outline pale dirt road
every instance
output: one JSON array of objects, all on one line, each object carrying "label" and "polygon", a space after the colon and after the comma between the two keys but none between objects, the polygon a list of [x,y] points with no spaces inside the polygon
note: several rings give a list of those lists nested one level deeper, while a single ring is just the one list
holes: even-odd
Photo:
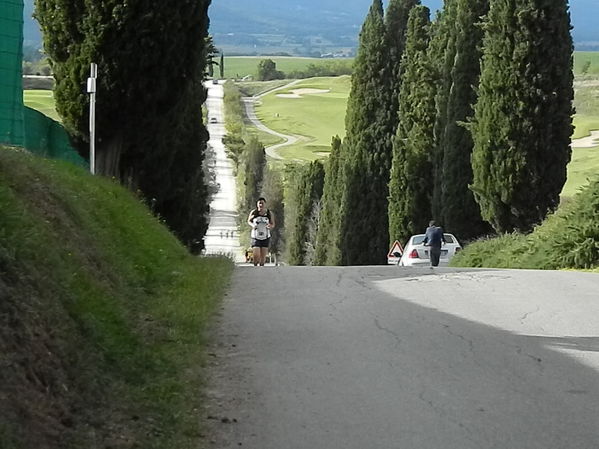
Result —
[{"label": "pale dirt road", "polygon": [[204,414],[208,448],[291,449],[596,449],[599,445],[599,275],[590,273],[535,271],[408,268],[388,267],[238,267],[215,327],[209,366],[208,404]]}]

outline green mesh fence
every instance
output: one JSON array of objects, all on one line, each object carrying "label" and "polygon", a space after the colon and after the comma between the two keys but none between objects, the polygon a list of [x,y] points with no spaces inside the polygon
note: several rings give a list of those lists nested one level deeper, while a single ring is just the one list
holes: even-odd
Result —
[{"label": "green mesh fence", "polygon": [[51,119],[40,112],[28,107],[24,107],[25,134],[24,143],[25,148],[36,155],[56,159],[66,160],[82,167],[89,167],[88,162],[83,159],[71,146],[67,133],[61,124]]},{"label": "green mesh fence", "polygon": [[23,108],[22,89],[22,44],[23,22],[23,10],[24,6],[22,0],[0,0],[0,143],[22,146],[24,142]]}]

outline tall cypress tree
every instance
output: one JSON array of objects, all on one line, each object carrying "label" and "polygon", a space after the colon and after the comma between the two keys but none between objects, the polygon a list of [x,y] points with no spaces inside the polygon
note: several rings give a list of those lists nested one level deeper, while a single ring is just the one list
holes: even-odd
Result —
[{"label": "tall cypress tree", "polygon": [[415,6],[409,16],[405,53],[402,62],[402,86],[400,94],[399,123],[393,147],[393,165],[389,187],[389,233],[391,238],[406,242],[410,235],[423,231],[430,219],[433,182],[433,173],[431,159],[431,150],[433,143],[433,131],[435,116],[435,85],[434,70],[427,54],[430,37],[430,27],[429,8],[422,6]]},{"label": "tall cypress tree", "polygon": [[391,119],[394,114],[391,110],[392,75],[388,62],[389,54],[381,0],[374,0],[361,30],[358,53],[354,63],[354,71],[346,115],[346,137],[343,147],[345,153],[344,164],[345,191],[340,210],[341,221],[342,253],[342,264],[379,264],[386,263],[388,239],[387,200],[388,184],[391,161],[392,136],[395,125]]},{"label": "tall cypress tree", "polygon": [[251,136],[243,151],[242,159],[244,179],[243,181],[244,189],[244,193],[241,198],[240,210],[250,211],[256,207],[256,202],[262,190],[266,163],[266,156],[264,146],[255,136]]},{"label": "tall cypress tree", "polygon": [[435,71],[436,85],[435,103],[436,107],[436,117],[434,131],[434,144],[432,148],[432,160],[434,181],[431,207],[433,217],[439,221],[442,216],[442,196],[444,141],[444,132],[447,121],[448,98],[451,87],[451,71],[453,67],[455,55],[455,45],[456,35],[462,31],[456,27],[457,5],[457,0],[445,0],[443,6],[436,19],[431,26],[431,40],[428,52],[428,56]]},{"label": "tall cypress tree", "polygon": [[490,226],[482,219],[479,208],[469,187],[472,182],[471,156],[473,144],[470,132],[462,125],[473,115],[473,106],[476,102],[475,86],[479,83],[483,33],[481,22],[489,7],[489,0],[458,0],[455,24],[455,48],[452,67],[449,78],[451,85],[447,99],[445,125],[441,132],[441,147],[443,151],[442,175],[439,179],[442,190],[442,221],[445,229],[456,234],[462,239],[471,239],[491,231]]},{"label": "tall cypress tree", "polygon": [[36,16],[43,32],[45,49],[50,58],[56,81],[55,91],[56,107],[79,152],[88,157],[87,95],[83,91],[91,62],[98,63],[96,168],[98,173],[115,177],[131,188],[140,190],[155,203],[155,209],[181,239],[190,246],[200,241],[207,227],[207,192],[202,173],[202,162],[208,136],[201,120],[201,107],[206,94],[202,84],[208,23],[207,11],[209,0],[187,2],[164,0],[158,5],[150,0],[113,0],[102,2],[78,0],[36,0]]},{"label": "tall cypress tree", "polygon": [[[276,224],[276,229],[272,234],[269,245],[270,253],[275,255],[276,259],[281,254],[283,249],[286,224],[284,194],[284,184],[281,171],[271,167],[267,164],[264,170],[264,176],[262,188],[262,195],[267,201],[267,207],[274,213]],[[246,216],[240,217],[245,220]]]},{"label": "tall cypress tree", "polygon": [[399,107],[399,94],[401,87],[401,61],[405,48],[406,33],[408,17],[410,12],[413,7],[420,4],[420,0],[390,0],[385,15],[385,26],[387,35],[389,52],[389,62],[391,78],[390,109],[391,114],[390,119],[396,128],[398,119],[397,115]]},{"label": "tall cypress tree", "polygon": [[572,132],[573,96],[572,54],[573,50],[567,0],[495,0],[491,4],[485,31],[483,56],[478,100],[472,125],[474,148],[472,157],[473,171],[472,189],[481,209],[482,216],[499,232],[528,231],[558,205],[560,192],[566,179],[566,167],[571,155],[570,138]]},{"label": "tall cypress tree", "polygon": [[326,163],[323,193],[316,242],[315,254],[313,262],[316,265],[337,265],[341,264],[340,229],[340,207],[343,195],[343,179],[342,140],[336,135],[332,140],[330,155]]},{"label": "tall cypress tree", "polygon": [[325,173],[321,161],[315,161],[303,167],[296,172],[292,184],[292,195],[290,207],[295,208],[294,222],[289,224],[287,245],[289,256],[288,261],[290,265],[309,265],[312,261],[313,251],[316,241],[316,235],[314,225],[318,221],[317,212],[317,207],[322,197]]}]

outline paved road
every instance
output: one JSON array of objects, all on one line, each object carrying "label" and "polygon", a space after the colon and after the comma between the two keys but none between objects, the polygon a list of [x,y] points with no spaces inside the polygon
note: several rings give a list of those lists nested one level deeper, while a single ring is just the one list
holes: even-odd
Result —
[{"label": "paved road", "polygon": [[592,273],[411,268],[387,267],[238,267],[215,330],[205,424],[214,448],[288,449],[599,449],[599,275]]},{"label": "paved road", "polygon": [[[243,256],[244,250],[240,246],[237,222],[236,194],[235,179],[233,173],[233,163],[226,155],[225,148],[222,142],[222,138],[225,134],[223,104],[223,88],[221,84],[215,85],[210,82],[205,85],[208,89],[208,95],[206,103],[209,119],[207,127],[210,137],[208,144],[214,151],[215,158],[208,162],[214,165],[217,183],[221,186],[210,205],[210,222],[204,241],[206,255],[221,254],[229,255],[237,262],[245,261]],[[212,117],[216,117],[217,123],[209,123]]]}]

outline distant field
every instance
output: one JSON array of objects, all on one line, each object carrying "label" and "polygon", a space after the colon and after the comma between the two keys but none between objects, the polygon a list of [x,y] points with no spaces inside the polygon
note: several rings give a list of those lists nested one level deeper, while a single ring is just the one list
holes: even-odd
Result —
[{"label": "distant field", "polygon": [[[330,149],[331,140],[334,135],[345,136],[345,110],[350,87],[350,76],[341,77],[313,78],[302,81],[292,86],[287,90],[281,90],[268,94],[261,98],[261,104],[256,106],[256,115],[268,127],[284,134],[301,136],[301,142],[278,150],[281,156],[291,159],[313,160],[326,157]],[[292,95],[295,90],[313,89],[327,92],[315,93],[302,93],[296,98],[286,98],[280,95]]]},{"label": "distant field", "polygon": [[599,75],[599,52],[574,52],[574,71],[575,75],[580,75],[583,67],[587,61],[590,62],[590,66],[588,72],[589,75]]},{"label": "distant field", "polygon": [[[255,79],[257,76],[257,68],[260,61],[264,59],[270,59],[275,62],[277,70],[287,73],[292,71],[305,70],[309,64],[324,65],[334,62],[346,62],[351,65],[352,59],[342,59],[314,58],[296,57],[280,57],[258,56],[256,57],[225,57],[225,78],[231,78],[240,79],[247,75],[251,75]],[[218,74],[218,67],[215,72]]]},{"label": "distant field", "polygon": [[589,135],[589,131],[599,129],[599,76],[588,76],[583,80],[578,79],[575,83],[575,94],[574,105],[576,113],[574,120],[575,130],[573,138],[579,138]]},{"label": "distant field", "polygon": [[53,91],[49,90],[24,90],[23,96],[24,104],[29,107],[36,110],[57,121],[61,121],[55,109]]},{"label": "distant field", "polygon": [[577,148],[573,149],[571,162],[568,166],[567,177],[567,181],[563,188],[562,193],[562,197],[570,197],[577,193],[580,188],[588,183],[588,179],[596,177],[599,172],[599,147],[591,148]]}]

